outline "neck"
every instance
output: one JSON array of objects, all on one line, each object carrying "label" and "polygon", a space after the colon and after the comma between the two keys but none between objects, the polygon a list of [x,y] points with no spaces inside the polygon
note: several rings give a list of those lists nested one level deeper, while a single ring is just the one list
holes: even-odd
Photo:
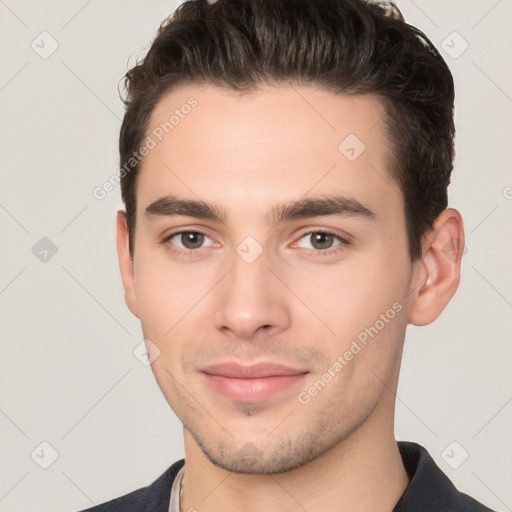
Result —
[{"label": "neck", "polygon": [[352,434],[319,457],[299,468],[283,473],[267,475],[253,475],[232,473],[216,466],[209,461],[188,431],[184,431],[186,460],[181,511],[195,510],[206,512],[222,510],[228,512],[243,510],[250,512],[275,512],[285,510],[305,510],[312,512],[331,510],[336,502],[336,509],[342,511],[361,512],[370,510],[378,512],[390,512],[408,485],[409,478],[403,464],[393,433],[393,418],[379,418],[377,407],[370,417]]}]

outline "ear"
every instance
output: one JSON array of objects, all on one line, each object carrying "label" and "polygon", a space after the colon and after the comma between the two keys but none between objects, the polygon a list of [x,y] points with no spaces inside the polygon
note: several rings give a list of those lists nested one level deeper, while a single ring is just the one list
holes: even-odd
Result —
[{"label": "ear", "polygon": [[448,208],[441,213],[436,219],[433,230],[424,239],[421,259],[414,262],[414,274],[415,278],[411,280],[411,304],[408,323],[419,326],[432,323],[441,313],[452,298],[459,285],[461,261],[465,242],[463,223],[460,213],[456,209]]},{"label": "ear", "polygon": [[125,301],[132,314],[138,317],[137,303],[134,285],[134,268],[129,249],[129,235],[125,211],[120,210],[117,212],[116,225],[116,237],[118,257],[120,270],[125,296]]}]

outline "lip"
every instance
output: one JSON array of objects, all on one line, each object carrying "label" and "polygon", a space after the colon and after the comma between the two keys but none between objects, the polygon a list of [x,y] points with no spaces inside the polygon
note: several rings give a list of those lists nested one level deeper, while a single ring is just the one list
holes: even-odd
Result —
[{"label": "lip", "polygon": [[298,375],[306,372],[305,370],[292,368],[284,365],[268,362],[263,362],[250,365],[243,365],[232,362],[227,362],[211,365],[202,370],[204,373],[226,377],[244,379],[254,379],[278,376],[289,376]]},{"label": "lip", "polygon": [[265,362],[246,366],[229,362],[211,365],[202,370],[210,387],[215,391],[233,400],[248,403],[255,403],[267,400],[278,394],[283,392],[298,384],[309,372],[304,370],[273,363]]}]

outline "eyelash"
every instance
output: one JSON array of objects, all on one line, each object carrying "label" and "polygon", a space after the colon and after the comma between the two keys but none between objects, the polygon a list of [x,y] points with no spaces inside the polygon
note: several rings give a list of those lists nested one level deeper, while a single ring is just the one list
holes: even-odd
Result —
[{"label": "eyelash", "polygon": [[[350,245],[350,242],[335,232],[323,229],[314,229],[301,234],[297,241],[298,241],[308,235],[315,234],[323,234],[332,236],[338,240],[340,244],[334,248],[330,248],[325,250],[310,249],[312,255],[328,256],[336,254]],[[178,235],[188,233],[201,234],[207,237],[209,236],[201,230],[183,230],[171,233],[163,238],[162,243],[166,244],[173,238]],[[192,255],[200,250],[201,248],[189,250],[178,249],[176,248],[171,248],[170,251],[179,256],[195,257]]]},{"label": "eyelash", "polygon": [[321,234],[333,236],[335,238],[341,243],[333,248],[325,249],[327,250],[310,249],[311,254],[315,255],[326,256],[330,256],[339,252],[343,250],[349,246],[350,242],[336,233],[330,230],[312,229],[302,234],[298,240],[300,240],[308,235],[315,234]]}]

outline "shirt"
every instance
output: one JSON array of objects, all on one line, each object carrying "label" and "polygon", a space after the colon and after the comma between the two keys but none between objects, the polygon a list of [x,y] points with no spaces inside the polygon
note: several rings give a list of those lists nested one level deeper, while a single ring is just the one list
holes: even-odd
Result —
[{"label": "shirt", "polygon": [[[454,485],[436,464],[426,449],[417,443],[402,441],[398,441],[398,447],[406,470],[410,478],[410,482],[394,508],[392,512],[494,512],[469,496],[458,491]],[[171,489],[178,473],[183,467],[186,460],[182,459],[173,464],[157,479],[152,484],[115,499],[82,511],[83,512],[169,512],[170,508]],[[179,492],[179,486],[175,486],[175,492]]]}]

